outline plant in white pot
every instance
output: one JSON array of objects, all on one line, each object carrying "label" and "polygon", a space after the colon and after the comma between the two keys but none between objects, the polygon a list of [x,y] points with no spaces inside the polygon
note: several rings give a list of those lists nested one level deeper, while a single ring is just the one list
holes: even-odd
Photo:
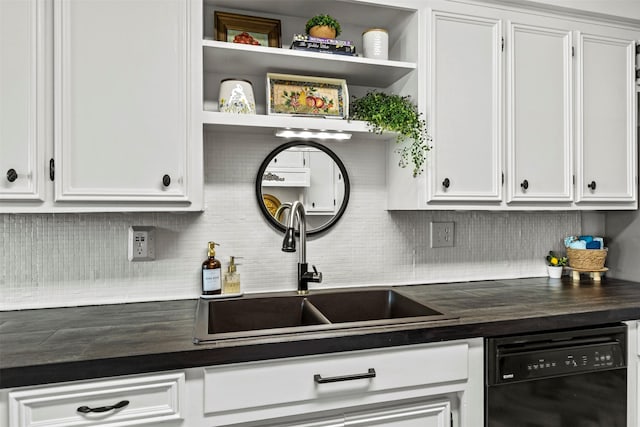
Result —
[{"label": "plant in white pot", "polygon": [[567,265],[568,260],[566,256],[561,256],[552,251],[551,250],[546,257],[548,273],[550,278],[560,278],[563,272],[563,268]]}]

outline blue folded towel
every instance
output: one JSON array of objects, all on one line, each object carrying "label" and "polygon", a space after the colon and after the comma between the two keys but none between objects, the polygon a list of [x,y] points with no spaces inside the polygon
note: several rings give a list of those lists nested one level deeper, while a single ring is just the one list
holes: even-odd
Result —
[{"label": "blue folded towel", "polygon": [[578,239],[584,241],[588,243],[593,241],[594,239],[594,237],[589,235],[585,235],[583,236],[579,236]]},{"label": "blue folded towel", "polygon": [[589,241],[591,242],[586,242],[586,249],[601,249],[601,243],[596,241]]},{"label": "blue folded towel", "polygon": [[572,249],[586,249],[587,247],[587,242],[586,242],[582,240],[576,240],[569,243],[568,247]]}]

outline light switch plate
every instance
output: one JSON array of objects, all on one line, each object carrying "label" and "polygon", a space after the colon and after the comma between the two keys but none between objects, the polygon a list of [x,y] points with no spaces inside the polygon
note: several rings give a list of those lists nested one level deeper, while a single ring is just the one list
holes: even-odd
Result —
[{"label": "light switch plate", "polygon": [[454,222],[430,222],[430,232],[431,248],[454,247]]},{"label": "light switch plate", "polygon": [[151,261],[155,259],[155,227],[151,226],[129,226],[128,247],[128,257],[129,261]]}]

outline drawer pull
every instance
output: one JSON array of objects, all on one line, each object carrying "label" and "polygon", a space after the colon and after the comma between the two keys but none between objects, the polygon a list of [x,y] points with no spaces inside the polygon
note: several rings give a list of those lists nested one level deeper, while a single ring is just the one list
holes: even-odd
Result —
[{"label": "drawer pull", "polygon": [[93,412],[96,413],[100,413],[109,411],[122,408],[127,406],[130,402],[127,400],[123,400],[111,406],[104,406],[95,408],[91,408],[87,406],[82,406],[77,408],[77,412],[83,413],[85,414]]},{"label": "drawer pull", "polygon": [[376,377],[375,369],[369,368],[367,373],[349,375],[332,377],[328,377],[324,378],[319,374],[314,375],[314,381],[319,384],[346,381],[364,379],[372,378]]}]

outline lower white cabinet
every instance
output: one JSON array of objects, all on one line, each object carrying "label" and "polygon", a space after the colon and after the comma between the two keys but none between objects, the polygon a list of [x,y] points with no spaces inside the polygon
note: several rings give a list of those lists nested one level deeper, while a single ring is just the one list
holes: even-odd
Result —
[{"label": "lower white cabinet", "polygon": [[[182,426],[184,422],[182,413],[183,407],[185,376],[184,372],[174,372],[116,378],[112,379],[84,381],[42,386],[20,388],[1,392],[2,401],[8,402],[8,425],[12,427],[28,427],[115,426],[119,427],[145,425]],[[4,425],[7,410],[2,410],[3,403],[0,407],[0,426]]]},{"label": "lower white cabinet", "polygon": [[640,427],[640,368],[640,321],[630,321],[626,323],[628,328],[627,365],[627,391],[628,395],[627,402],[627,426]]},{"label": "lower white cabinet", "polygon": [[248,425],[312,427],[345,426],[388,426],[399,427],[422,426],[474,426],[482,422],[483,396],[482,392],[483,370],[482,339],[337,353],[190,369],[188,373],[188,394],[197,396],[203,395],[202,408],[196,399],[189,399],[190,411],[189,426],[223,426],[241,423]]}]

